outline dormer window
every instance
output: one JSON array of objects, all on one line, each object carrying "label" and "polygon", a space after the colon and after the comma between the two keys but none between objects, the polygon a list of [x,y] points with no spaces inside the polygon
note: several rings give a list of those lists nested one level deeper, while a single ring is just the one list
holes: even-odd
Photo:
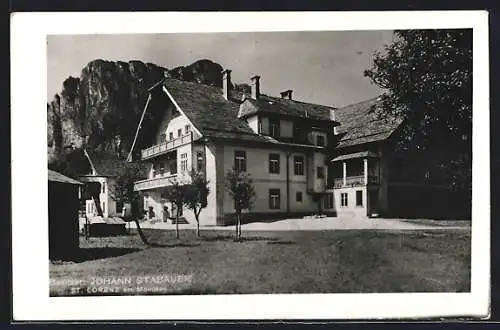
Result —
[{"label": "dormer window", "polygon": [[271,136],[275,137],[279,137],[280,135],[280,124],[279,120],[271,119],[269,121],[269,131]]}]

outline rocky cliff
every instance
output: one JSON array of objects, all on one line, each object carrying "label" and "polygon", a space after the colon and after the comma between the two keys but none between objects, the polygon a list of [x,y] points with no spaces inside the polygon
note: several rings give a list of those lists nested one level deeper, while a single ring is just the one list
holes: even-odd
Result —
[{"label": "rocky cliff", "polygon": [[[94,60],[83,68],[79,78],[69,77],[63,82],[62,89],[47,106],[48,129],[47,134],[49,167],[62,171],[60,163],[66,159],[68,154],[81,151],[82,147],[123,155],[127,154],[133,141],[135,131],[147,99],[148,94],[147,89],[164,77],[165,73],[178,79],[210,85],[222,86],[222,66],[209,60],[199,60],[187,66],[169,69],[150,63],[144,63],[139,61],[121,62],[114,62],[102,60]],[[153,121],[157,118],[149,118]]]}]

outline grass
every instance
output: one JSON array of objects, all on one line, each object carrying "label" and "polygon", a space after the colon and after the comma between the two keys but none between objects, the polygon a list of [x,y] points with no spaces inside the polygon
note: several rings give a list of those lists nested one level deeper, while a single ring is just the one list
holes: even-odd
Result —
[{"label": "grass", "polygon": [[[199,239],[192,231],[181,231],[181,238],[177,241],[174,231],[154,230],[144,230],[154,246],[146,247],[136,234],[118,237],[81,239],[81,254],[69,261],[50,263],[51,295],[96,294],[89,289],[88,278],[94,276],[115,277],[157,275],[186,275],[190,281],[161,283],[161,291],[156,293],[183,294],[288,293],[427,292],[459,292],[470,291],[470,230],[396,231],[378,231],[356,230],[328,231],[244,232],[243,239],[235,242],[230,231],[204,231]],[[67,281],[84,280],[86,284],[80,284],[80,291],[73,291]],[[100,291],[99,294],[118,294]]]}]

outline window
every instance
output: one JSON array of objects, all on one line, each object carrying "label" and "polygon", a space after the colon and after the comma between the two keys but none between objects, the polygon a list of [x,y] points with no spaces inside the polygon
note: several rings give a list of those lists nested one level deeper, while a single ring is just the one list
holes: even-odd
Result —
[{"label": "window", "polygon": [[187,153],[182,153],[181,156],[181,172],[186,172],[188,170],[188,166]]},{"label": "window", "polygon": [[269,192],[269,208],[272,209],[280,209],[280,190],[278,189],[270,189]]},{"label": "window", "polygon": [[240,171],[246,171],[246,152],[244,151],[235,150],[235,160],[234,166],[235,170]]},{"label": "window", "polygon": [[316,142],[317,146],[325,146],[325,137],[322,135],[317,135],[316,138]]},{"label": "window", "polygon": [[303,193],[301,191],[297,191],[296,194],[296,202],[300,202],[300,204],[303,200]]},{"label": "window", "polygon": [[324,167],[322,166],[318,166],[317,169],[317,178],[319,179],[323,179],[324,177]]},{"label": "window", "polygon": [[271,136],[275,137],[279,137],[280,135],[280,124],[279,120],[274,120],[270,119],[269,122],[269,131]]},{"label": "window", "polygon": [[167,134],[163,133],[161,135],[160,133],[159,141],[160,139],[160,143],[162,143],[166,141],[166,135]]},{"label": "window", "polygon": [[169,140],[173,140],[174,136],[173,137],[173,132],[170,132],[169,135]]},{"label": "window", "polygon": [[189,134],[190,130],[190,125],[185,125],[185,135]]},{"label": "window", "polygon": [[204,166],[204,161],[203,152],[199,151],[198,150],[196,154],[197,160],[197,171],[199,171],[199,172],[203,171]]},{"label": "window", "polygon": [[182,136],[182,129],[178,129],[177,132],[177,136],[180,137]]},{"label": "window", "polygon": [[356,206],[363,206],[363,195],[361,190],[357,190],[359,191],[356,191]]},{"label": "window", "polygon": [[333,209],[334,207],[334,197],[333,193],[330,193],[326,195],[324,201],[324,208],[327,209]]},{"label": "window", "polygon": [[294,156],[294,175],[304,175],[304,157],[302,156]]},{"label": "window", "polygon": [[102,186],[102,193],[104,194],[106,190],[106,182],[103,182],[101,186]]},{"label": "window", "polygon": [[162,176],[165,172],[165,165],[162,161],[160,164],[159,162],[159,172]]},{"label": "window", "polygon": [[348,194],[346,193],[341,193],[341,206],[343,207],[347,207],[348,205]]},{"label": "window", "polygon": [[275,174],[279,174],[280,172],[280,155],[278,154],[269,154],[269,172]]},{"label": "window", "polygon": [[152,173],[153,177],[157,175],[158,169],[157,170],[158,166],[157,168],[158,165],[157,164],[153,164],[152,169]]},{"label": "window", "polygon": [[117,201],[116,204],[116,212],[118,213],[122,213],[122,210],[124,205],[123,201]]},{"label": "window", "polygon": [[169,166],[170,174],[176,174],[177,172],[177,159],[175,158],[173,158],[169,160]]}]

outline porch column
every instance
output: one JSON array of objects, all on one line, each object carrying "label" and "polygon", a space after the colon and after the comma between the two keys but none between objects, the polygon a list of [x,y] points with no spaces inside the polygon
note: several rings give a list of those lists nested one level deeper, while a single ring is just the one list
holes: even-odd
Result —
[{"label": "porch column", "polygon": [[345,160],[342,164],[343,164],[343,186],[346,186],[347,169],[347,168]]},{"label": "porch column", "polygon": [[368,184],[368,158],[364,158],[364,180],[365,184]]}]

